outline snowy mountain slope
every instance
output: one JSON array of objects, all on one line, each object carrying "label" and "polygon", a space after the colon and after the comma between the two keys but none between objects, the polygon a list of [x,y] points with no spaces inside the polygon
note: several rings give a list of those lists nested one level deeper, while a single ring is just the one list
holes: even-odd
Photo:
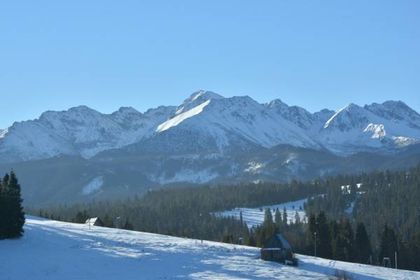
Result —
[{"label": "snowy mountain slope", "polygon": [[8,130],[6,129],[0,129],[0,138],[2,138],[7,134]]},{"label": "snowy mountain slope", "polygon": [[[174,117],[158,127],[157,132],[160,133],[166,130],[170,129],[183,131],[187,130],[197,134],[204,134],[208,137],[214,139],[221,152],[227,146],[235,145],[234,139],[242,139],[264,147],[271,147],[280,144],[290,144],[295,146],[316,148],[320,146],[306,135],[304,130],[278,115],[269,110],[263,105],[246,96],[242,97],[222,98],[214,93],[204,92],[199,92],[194,94],[182,104]],[[189,110],[185,111],[187,107]]]},{"label": "snowy mountain slope", "polygon": [[[381,104],[374,103],[363,107],[353,104],[335,112],[326,109],[312,114],[299,106],[289,106],[278,99],[266,104],[260,104],[248,96],[225,98],[215,93],[201,90],[194,93],[177,107],[164,106],[141,113],[130,107],[124,107],[109,115],[100,113],[85,106],[80,106],[61,112],[48,111],[35,120],[16,123],[6,130],[0,130],[0,161],[11,162],[50,158],[61,155],[79,155],[89,159],[101,152],[118,149],[150,139],[148,144],[153,146],[153,140],[157,143],[165,141],[170,145],[181,145],[189,142],[190,138],[204,139],[208,143],[212,143],[207,152],[214,153],[215,148],[220,155],[231,149],[247,150],[246,146],[258,146],[269,148],[279,145],[289,145],[320,150],[326,149],[339,155],[350,155],[361,151],[392,152],[399,148],[419,143],[420,139],[420,115],[400,101],[388,101]],[[194,153],[197,148],[195,144],[190,152]],[[178,147],[183,150],[189,147]]]},{"label": "snowy mountain slope", "polygon": [[351,104],[336,112],[325,124],[318,136],[319,141],[328,149],[336,153],[351,154],[361,150],[384,149],[390,149],[410,145],[419,142],[420,136],[420,115],[401,102],[388,101],[382,104],[374,104],[363,107],[353,104]]},{"label": "snowy mountain slope", "polygon": [[[42,192],[29,191],[26,200],[32,203],[62,201],[66,196],[75,201],[96,198],[122,197],[143,192],[147,189],[170,183],[209,183],[305,180],[321,176],[353,172],[366,172],[374,169],[407,167],[419,163],[417,148],[420,142],[420,115],[401,102],[389,101],[379,104],[374,103],[363,107],[353,104],[335,112],[326,109],[313,114],[298,106],[289,106],[278,99],[263,105],[247,96],[226,98],[210,91],[197,91],[177,107],[163,106],[141,113],[131,107],[124,107],[111,114],[102,114],[85,106],[76,107],[62,112],[47,111],[35,120],[15,123],[9,129],[0,131],[0,173],[12,168],[19,171],[24,183],[32,189],[42,188]],[[102,178],[103,184],[92,192],[83,190],[94,178]],[[59,168],[65,170],[77,180],[69,178]],[[117,178],[125,175],[125,182]],[[71,184],[63,179],[70,179]],[[61,185],[65,190],[58,189]]]},{"label": "snowy mountain slope", "polygon": [[419,279],[420,273],[349,263],[298,255],[300,265],[296,267],[287,266],[276,263],[259,260],[259,250],[255,248],[205,241],[180,238],[154,234],[96,227],[89,229],[88,225],[73,224],[28,217],[25,227],[25,236],[20,240],[0,240],[0,251],[8,254],[0,254],[1,279],[17,280],[22,279],[46,280],[55,279],[102,279],[208,279],[330,279],[338,271],[344,271],[356,280],[383,279]]},{"label": "snowy mountain slope", "polygon": [[[150,150],[153,146],[142,145],[105,152],[90,159],[66,156],[48,159],[9,164],[9,163],[0,164],[0,175],[12,169],[18,174],[26,206],[46,207],[59,204],[105,200],[122,199],[136,195],[141,195],[151,189],[162,188],[166,184],[181,186],[192,184],[230,184],[260,182],[287,182],[293,180],[309,180],[323,176],[333,176],[339,174],[351,174],[389,169],[405,169],[420,163],[420,144],[404,148],[398,154],[386,155],[370,153],[360,153],[343,158],[326,151],[314,150],[283,145],[267,149],[259,147],[244,152],[232,151],[225,154],[213,153],[202,153],[211,143],[192,140],[189,144],[197,149],[195,154],[190,149],[173,151],[174,145],[161,141],[155,150]],[[168,139],[174,139],[168,135]]]},{"label": "snowy mountain slope", "polygon": [[87,158],[91,157],[101,151],[118,148],[131,144],[154,133],[154,128],[169,117],[174,111],[175,107],[161,107],[150,110],[143,114],[131,108],[122,108],[110,115],[102,114],[85,106],[80,106],[61,112],[49,111],[44,113],[36,120],[15,123],[8,129],[8,133],[0,140],[0,155],[2,155],[2,161],[25,161],[37,159],[49,158],[60,155],[80,155]]}]

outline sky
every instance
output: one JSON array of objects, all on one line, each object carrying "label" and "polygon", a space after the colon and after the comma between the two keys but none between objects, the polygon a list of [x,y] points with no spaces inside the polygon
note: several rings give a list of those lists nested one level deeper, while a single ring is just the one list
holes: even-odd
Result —
[{"label": "sky", "polygon": [[313,112],[325,108],[338,109],[352,102],[360,105],[388,100],[402,100],[420,113],[420,1],[362,0],[343,1],[315,0],[265,1],[231,0],[193,1],[131,1],[83,0],[61,1],[5,0],[0,3],[0,128],[9,127],[13,122],[35,118],[47,110],[61,110],[80,105],[86,105],[104,113],[115,111],[121,106],[131,106],[141,111],[161,105],[178,105],[192,93],[200,89],[210,90],[225,96],[248,95],[261,103],[278,98],[290,105],[299,105]]}]

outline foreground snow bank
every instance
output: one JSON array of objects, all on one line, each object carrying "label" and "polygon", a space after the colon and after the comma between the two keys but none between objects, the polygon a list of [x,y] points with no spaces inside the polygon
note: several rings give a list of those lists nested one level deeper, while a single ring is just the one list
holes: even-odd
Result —
[{"label": "foreground snow bank", "polygon": [[0,240],[0,279],[30,279],[34,280],[67,279],[181,279],[328,279],[339,270],[344,270],[355,279],[420,279],[420,273],[332,261],[323,259],[299,255],[300,267],[291,267],[259,260],[259,249],[218,243],[173,237],[146,233],[96,227],[90,229],[85,225],[66,223],[28,217],[23,238],[18,240]]}]

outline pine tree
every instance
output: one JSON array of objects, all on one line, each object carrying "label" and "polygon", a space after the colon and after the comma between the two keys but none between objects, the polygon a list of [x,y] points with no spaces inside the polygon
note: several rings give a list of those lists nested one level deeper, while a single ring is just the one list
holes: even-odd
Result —
[{"label": "pine tree", "polygon": [[267,225],[271,226],[273,223],[273,219],[271,211],[271,209],[267,208],[265,211],[264,224]]},{"label": "pine tree", "polygon": [[300,216],[298,212],[299,211],[296,211],[295,216],[295,224],[300,224],[301,220],[300,221]]},{"label": "pine tree", "polygon": [[16,176],[14,172],[12,171],[9,176],[8,174],[4,177],[0,187],[0,239],[13,238],[21,237],[24,231],[23,226],[25,222],[25,218],[22,203],[20,187]]},{"label": "pine tree", "polygon": [[365,227],[363,223],[358,223],[356,231],[355,242],[354,246],[355,252],[355,261],[361,263],[368,263],[369,258],[372,252],[371,251],[371,246],[369,238]]},{"label": "pine tree", "polygon": [[318,250],[319,254],[318,254],[320,257],[329,258],[331,257],[331,239],[329,226],[327,222],[327,219],[324,212],[320,212],[316,220],[317,233],[317,237],[319,241]]},{"label": "pine tree", "polygon": [[123,229],[128,230],[133,230],[134,228],[132,224],[130,222],[128,218],[127,218],[123,227]]},{"label": "pine tree", "polygon": [[84,223],[89,219],[89,215],[87,214],[86,210],[82,210],[84,211],[78,211],[76,215],[72,220],[72,222],[79,223]]},{"label": "pine tree", "polygon": [[279,227],[281,227],[279,226],[283,223],[282,222],[281,214],[278,208],[276,208],[275,214],[274,218],[276,226]]},{"label": "pine tree", "polygon": [[342,223],[341,233],[344,242],[343,245],[344,260],[347,261],[351,261],[354,257],[354,235],[351,224],[350,223],[348,219],[345,219]]},{"label": "pine tree", "polygon": [[379,252],[379,257],[381,262],[385,257],[389,257],[391,261],[391,265],[394,266],[394,257],[393,259],[394,253],[398,251],[398,243],[397,238],[394,232],[391,228],[390,229],[386,223],[385,225],[381,237]]},{"label": "pine tree", "polygon": [[115,226],[112,218],[107,214],[105,214],[105,215],[102,221],[103,221],[103,223],[104,227],[114,228]]},{"label": "pine tree", "polygon": [[4,239],[7,226],[7,213],[6,202],[7,204],[6,197],[6,189],[5,184],[7,184],[7,180],[8,180],[6,177],[2,180],[0,180],[0,239]]},{"label": "pine tree", "polygon": [[285,206],[283,209],[283,223],[286,227],[288,223],[288,217],[287,212]]}]

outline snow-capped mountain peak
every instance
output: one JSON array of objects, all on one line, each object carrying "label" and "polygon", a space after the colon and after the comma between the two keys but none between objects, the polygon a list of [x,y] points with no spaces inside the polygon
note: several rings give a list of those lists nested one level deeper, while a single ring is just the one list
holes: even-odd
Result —
[{"label": "snow-capped mountain peak", "polygon": [[210,91],[200,90],[196,92],[195,92],[188,98],[177,108],[176,113],[176,114],[180,114],[189,110],[209,100],[219,99],[223,99],[224,97],[216,93]]},{"label": "snow-capped mountain peak", "polygon": [[266,105],[269,109],[278,114],[287,120],[295,124],[303,129],[310,129],[314,124],[316,120],[315,116],[303,108],[296,106],[289,106],[283,102],[279,99],[275,99],[267,104]]},{"label": "snow-capped mountain peak", "polygon": [[337,128],[342,131],[346,131],[356,127],[361,127],[368,119],[366,116],[366,111],[361,107],[351,102],[350,104],[343,108],[339,110],[325,123],[324,128],[327,129],[333,128]]},{"label": "snow-capped mountain peak", "polygon": [[282,109],[290,107],[280,99],[275,99],[265,104],[266,107],[273,109]]},{"label": "snow-capped mountain peak", "polygon": [[379,116],[388,120],[403,121],[407,122],[411,127],[416,129],[420,129],[420,115],[415,111],[408,106],[402,101],[387,101],[381,104],[375,103],[369,105],[365,105],[365,109]]},{"label": "snow-capped mountain peak", "polygon": [[[226,98],[214,92],[201,90],[194,93],[179,106],[162,106],[142,113],[131,107],[123,107],[111,114],[103,114],[86,106],[78,106],[65,111],[48,111],[42,114],[39,119],[17,123],[5,130],[0,130],[0,160],[5,161],[22,161],[48,158],[60,155],[79,155],[88,158],[106,150],[118,149],[147,140],[149,145],[166,146],[169,150],[175,146],[184,145],[173,150],[188,152],[192,155],[198,151],[202,153],[211,152],[224,153],[226,148],[244,150],[252,145],[268,148],[283,144],[301,148],[326,149],[337,154],[349,154],[374,149],[390,150],[420,142],[420,115],[401,101],[388,101],[381,104],[375,103],[361,107],[353,103],[335,112],[325,109],[313,114],[298,106],[290,106],[278,99],[262,105],[248,96],[237,96]],[[149,147],[149,151],[157,148]]]}]

